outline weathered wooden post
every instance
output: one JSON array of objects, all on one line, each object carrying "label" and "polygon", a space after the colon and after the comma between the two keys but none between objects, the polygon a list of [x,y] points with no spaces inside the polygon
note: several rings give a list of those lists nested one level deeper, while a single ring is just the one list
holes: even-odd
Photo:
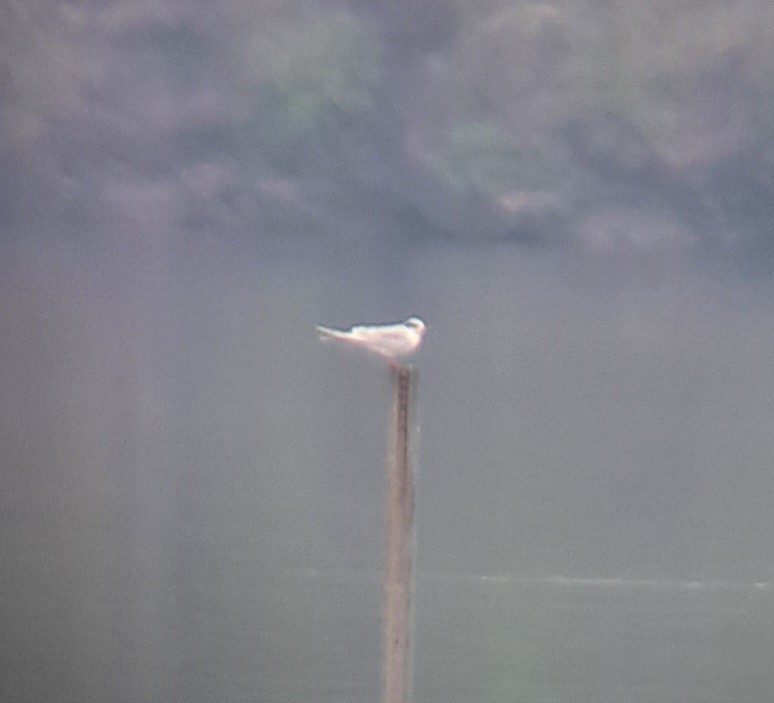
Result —
[{"label": "weathered wooden post", "polygon": [[391,369],[393,404],[390,420],[387,469],[388,483],[386,526],[387,541],[384,586],[382,703],[411,703],[412,649],[412,601],[413,591],[412,566],[415,541],[413,528],[414,508],[414,455],[412,445],[414,434],[413,406],[416,390],[416,370],[400,361],[418,352],[424,339],[426,325],[420,317],[412,316],[400,323],[363,324],[344,329],[316,325],[322,341],[334,341],[365,349],[388,361]]},{"label": "weathered wooden post", "polygon": [[416,371],[410,367],[397,365],[392,368],[392,381],[394,398],[391,416],[387,467],[388,483],[386,526],[387,539],[384,590],[382,703],[411,703],[412,645],[412,607],[413,591],[412,566],[415,541],[413,528],[414,508],[414,476],[412,446],[413,404],[416,387]]}]

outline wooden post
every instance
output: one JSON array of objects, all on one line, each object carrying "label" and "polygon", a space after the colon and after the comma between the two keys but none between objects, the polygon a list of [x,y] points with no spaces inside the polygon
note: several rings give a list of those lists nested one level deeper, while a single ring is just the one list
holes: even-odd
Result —
[{"label": "wooden post", "polygon": [[387,532],[387,550],[384,588],[385,602],[383,629],[383,703],[411,703],[411,671],[412,589],[412,560],[414,548],[413,520],[414,496],[413,458],[411,444],[416,372],[411,368],[398,365],[392,368],[392,381],[394,397],[390,426],[388,465]]}]

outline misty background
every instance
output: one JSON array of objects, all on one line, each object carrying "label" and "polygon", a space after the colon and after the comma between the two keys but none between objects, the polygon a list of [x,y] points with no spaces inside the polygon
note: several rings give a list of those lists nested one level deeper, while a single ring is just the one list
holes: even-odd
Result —
[{"label": "misty background", "polygon": [[0,699],[6,701],[360,703],[379,699],[382,540],[389,375],[380,361],[318,343],[313,326],[424,317],[430,328],[420,360],[414,699],[419,702],[758,703],[771,697],[774,636],[774,372],[770,363],[774,339],[774,6],[768,0],[567,2],[172,0],[2,0],[0,12]]}]

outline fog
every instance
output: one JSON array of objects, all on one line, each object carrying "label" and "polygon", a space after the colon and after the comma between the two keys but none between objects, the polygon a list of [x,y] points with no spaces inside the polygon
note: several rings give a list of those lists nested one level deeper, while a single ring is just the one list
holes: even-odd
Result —
[{"label": "fog", "polygon": [[[11,701],[229,701],[358,703],[379,698],[389,370],[380,359],[319,343],[313,326],[422,317],[430,325],[418,366],[417,526],[414,691],[416,701],[762,702],[774,686],[774,479],[771,474],[774,321],[766,80],[768,5],[638,10],[624,3],[604,14],[594,3],[454,5],[448,12],[421,2],[412,21],[404,5],[214,3],[210,9],[171,1],[158,4],[9,3],[4,7],[0,275],[0,615],[0,699]],[[691,20],[695,31],[679,50],[673,33]],[[604,72],[613,47],[622,74]]]}]

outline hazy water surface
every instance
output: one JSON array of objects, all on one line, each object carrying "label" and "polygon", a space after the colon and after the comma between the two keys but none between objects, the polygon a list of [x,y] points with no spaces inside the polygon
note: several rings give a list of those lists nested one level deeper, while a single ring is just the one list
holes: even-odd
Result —
[{"label": "hazy water surface", "polygon": [[381,590],[380,573],[388,373],[378,362],[318,344],[312,326],[422,314],[432,326],[420,364],[416,700],[425,703],[521,700],[584,703],[634,701],[761,702],[774,686],[770,657],[774,641],[774,479],[772,475],[774,396],[774,290],[769,279],[748,279],[717,266],[664,257],[613,260],[501,250],[430,249],[380,258],[348,253],[243,258],[200,243],[152,251],[74,250],[49,244],[11,246],[4,261],[0,304],[3,490],[0,499],[3,587],[2,680],[7,700],[235,701],[340,703],[378,700]]}]

